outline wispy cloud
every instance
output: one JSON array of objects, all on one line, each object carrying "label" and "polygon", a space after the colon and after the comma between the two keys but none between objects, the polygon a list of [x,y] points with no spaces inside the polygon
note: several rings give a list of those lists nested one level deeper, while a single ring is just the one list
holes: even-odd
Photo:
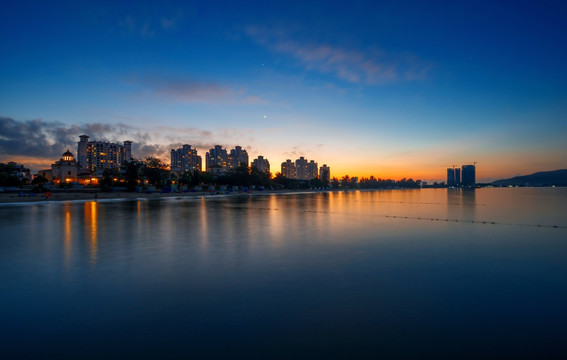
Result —
[{"label": "wispy cloud", "polygon": [[248,95],[244,89],[236,90],[229,86],[210,81],[206,81],[189,78],[166,76],[132,76],[128,79],[128,83],[138,88],[139,93],[146,96],[157,97],[170,102],[203,103],[229,103],[252,104],[267,103],[266,99],[253,95]]},{"label": "wispy cloud", "polygon": [[245,31],[252,40],[274,52],[292,57],[307,69],[337,76],[341,80],[352,83],[372,84],[381,84],[399,81],[410,81],[424,78],[431,67],[412,56],[389,54],[374,47],[368,49],[364,51],[333,45],[293,39],[291,34],[282,30],[274,30],[253,26],[248,26]]},{"label": "wispy cloud", "polygon": [[144,38],[152,38],[156,35],[156,31],[151,25],[150,21],[142,20],[138,19],[131,15],[127,15],[120,21],[119,25],[127,30],[131,33],[136,34]]},{"label": "wispy cloud", "polygon": [[243,103],[246,104],[264,104],[268,103],[268,101],[258,96],[247,96],[243,99]]},{"label": "wispy cloud", "polygon": [[138,83],[153,95],[159,96],[173,102],[202,102],[206,103],[221,102],[230,96],[234,95],[234,91],[227,87],[219,85],[213,82],[200,81],[191,79],[171,78],[163,77],[147,76],[134,81]]},{"label": "wispy cloud", "polygon": [[143,38],[151,38],[155,37],[157,33],[171,30],[177,27],[182,19],[183,15],[183,11],[177,9],[172,15],[157,16],[153,14],[139,14],[135,16],[131,14],[126,15],[121,18],[119,22],[119,26],[127,31],[128,33],[137,35]]}]

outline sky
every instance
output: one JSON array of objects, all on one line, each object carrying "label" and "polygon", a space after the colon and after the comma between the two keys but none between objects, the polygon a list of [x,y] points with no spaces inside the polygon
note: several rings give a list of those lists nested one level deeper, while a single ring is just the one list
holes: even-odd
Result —
[{"label": "sky", "polygon": [[68,148],[75,154],[79,135],[88,134],[92,140],[133,141],[134,157],[158,156],[169,164],[169,150],[187,143],[197,148],[202,157],[216,143],[230,149],[239,144],[248,151],[251,160],[261,154],[270,161],[272,173],[279,171],[281,162],[301,156],[331,166],[331,177],[354,176],[399,179],[404,177],[429,181],[445,181],[446,168],[477,162],[477,181],[483,182],[535,172],[567,168],[567,4],[563,1],[243,1],[177,2],[169,1],[24,1],[3,3],[0,18],[0,162],[17,161],[33,169],[48,168]]}]

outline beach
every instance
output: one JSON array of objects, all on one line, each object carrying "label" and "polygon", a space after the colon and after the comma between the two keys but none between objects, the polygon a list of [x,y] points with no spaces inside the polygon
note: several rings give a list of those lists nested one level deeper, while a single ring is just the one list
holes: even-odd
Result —
[{"label": "beach", "polygon": [[118,199],[130,200],[143,199],[148,200],[166,198],[192,198],[216,196],[240,196],[263,195],[314,192],[310,190],[269,190],[265,191],[231,192],[227,194],[220,192],[193,192],[161,193],[157,192],[149,193],[125,192],[82,192],[78,191],[74,192],[54,192],[46,198],[45,193],[36,194],[35,196],[21,195],[17,193],[0,193],[0,204],[13,203],[42,202],[67,201],[75,201],[80,200],[84,201],[93,200],[120,200]]}]

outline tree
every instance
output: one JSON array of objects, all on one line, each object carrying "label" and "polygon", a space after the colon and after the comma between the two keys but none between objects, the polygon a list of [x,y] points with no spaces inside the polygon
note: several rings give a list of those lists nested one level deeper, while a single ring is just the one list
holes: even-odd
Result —
[{"label": "tree", "polygon": [[207,172],[200,172],[196,171],[195,170],[194,175],[196,175],[194,182],[195,185],[202,185],[209,184],[207,185],[213,184],[215,180],[215,176],[211,173]]},{"label": "tree", "polygon": [[178,175],[177,177],[176,173],[170,171],[168,176],[167,183],[170,185],[174,183],[176,181],[178,181]]},{"label": "tree", "polygon": [[38,175],[36,176],[35,176],[31,183],[33,185],[42,185],[48,182],[48,180],[44,177],[42,175]]},{"label": "tree", "polygon": [[40,193],[45,191],[45,184],[49,182],[48,181],[47,178],[46,178],[41,175],[36,175],[30,184],[35,185],[31,192]]},{"label": "tree", "polygon": [[350,178],[348,174],[346,175],[344,175],[340,181],[341,186],[344,188],[349,188],[350,186]]},{"label": "tree", "polygon": [[194,173],[190,171],[184,171],[177,179],[179,184],[182,185],[188,186],[192,185],[192,184],[194,177],[193,175]]},{"label": "tree", "polygon": [[111,191],[112,187],[114,184],[114,179],[118,177],[119,174],[117,169],[115,168],[105,168],[103,171],[102,175],[103,177],[100,183],[102,191]]},{"label": "tree", "polygon": [[240,164],[237,168],[229,170],[222,178],[222,181],[229,185],[242,186],[250,186],[250,176],[249,167],[244,164]]},{"label": "tree", "polygon": [[133,192],[136,188],[138,184],[140,177],[140,170],[143,164],[139,161],[138,161],[133,158],[131,160],[126,162],[123,166],[124,174],[124,179],[126,180],[127,186],[128,191]]},{"label": "tree", "polygon": [[10,162],[6,164],[4,163],[0,163],[0,186],[19,187],[23,185],[23,182],[19,175],[24,172],[29,172],[29,169],[23,167],[23,165],[20,165],[14,162]]},{"label": "tree", "polygon": [[331,181],[331,186],[334,188],[338,188],[340,183],[338,179],[335,177],[333,177]]},{"label": "tree", "polygon": [[250,170],[250,182],[252,185],[269,186],[270,184],[271,177],[271,173],[268,171],[260,171],[257,167],[253,166],[252,166]]},{"label": "tree", "polygon": [[143,163],[141,173],[148,181],[152,185],[154,185],[158,188],[162,188],[168,178],[169,171],[166,164],[158,158],[152,157],[147,157]]},{"label": "tree", "polygon": [[316,188],[327,186],[322,182],[319,177],[316,178],[312,179],[310,182],[310,186]]}]

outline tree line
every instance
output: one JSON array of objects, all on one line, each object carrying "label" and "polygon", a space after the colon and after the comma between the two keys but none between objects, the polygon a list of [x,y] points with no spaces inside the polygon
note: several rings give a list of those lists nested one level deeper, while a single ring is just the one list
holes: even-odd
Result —
[{"label": "tree line", "polygon": [[231,186],[246,187],[255,186],[273,189],[283,188],[294,189],[302,189],[327,186],[318,179],[306,180],[287,179],[278,172],[274,177],[269,171],[261,171],[254,166],[248,167],[245,163],[222,174],[214,174],[197,170],[178,173],[170,171],[169,167],[160,159],[153,157],[149,157],[141,161],[133,159],[125,164],[120,171],[116,169],[104,169],[101,186],[108,189],[114,186],[126,185],[128,191],[134,191],[145,183],[160,189],[171,187],[175,184],[192,188],[196,186]]},{"label": "tree line", "polygon": [[253,166],[249,167],[244,164],[223,174],[215,175],[208,172],[194,171],[186,171],[180,174],[170,171],[165,163],[157,158],[150,157],[142,161],[132,160],[125,165],[122,172],[129,190],[134,190],[138,185],[140,179],[147,180],[148,184],[160,189],[175,184],[189,187],[202,186],[219,186],[224,185],[231,186],[248,187],[253,185],[276,189],[302,189],[331,187],[335,189],[377,189],[400,188],[421,188],[421,180],[405,179],[397,180],[376,178],[372,176],[354,181],[347,174],[340,179],[336,177],[327,182],[318,178],[307,180],[290,179],[277,172],[274,177],[270,172],[262,172]]},{"label": "tree line", "polygon": [[[353,189],[421,188],[421,180],[406,179],[396,180],[376,178],[372,176],[355,181],[347,174],[340,179],[335,177],[328,181],[324,181],[318,178],[307,180],[302,180],[286,178],[279,171],[274,176],[269,172],[263,172],[253,166],[249,167],[244,163],[239,166],[224,173],[216,175],[209,172],[196,171],[187,171],[180,173],[170,171],[169,166],[160,159],[153,157],[148,157],[142,160],[133,159],[127,162],[120,168],[112,168],[104,169],[99,184],[102,190],[111,191],[115,187],[125,188],[129,191],[135,191],[148,185],[153,186],[157,189],[171,188],[175,185],[184,186],[191,188],[198,186],[236,186],[241,187],[260,186],[271,189],[288,189],[297,190],[314,188]],[[16,174],[29,170],[18,164],[11,162],[7,164],[0,163],[0,186],[11,186],[20,187],[28,183]],[[48,181],[40,176],[36,176],[31,183],[42,187]],[[60,186],[68,186],[66,183]]]},{"label": "tree line", "polygon": [[0,163],[0,186],[5,187],[20,187],[29,183],[29,181],[23,174],[27,173],[29,176],[30,170],[22,165],[18,164],[14,162],[10,162],[6,163]]},{"label": "tree line", "polygon": [[363,177],[359,180],[354,180],[347,175],[346,175],[339,179],[335,177],[330,181],[330,185],[334,188],[353,189],[381,189],[404,188],[421,188],[421,180],[414,180],[410,178],[408,179],[404,178],[400,180],[385,179],[377,178],[371,176],[367,178]]}]

